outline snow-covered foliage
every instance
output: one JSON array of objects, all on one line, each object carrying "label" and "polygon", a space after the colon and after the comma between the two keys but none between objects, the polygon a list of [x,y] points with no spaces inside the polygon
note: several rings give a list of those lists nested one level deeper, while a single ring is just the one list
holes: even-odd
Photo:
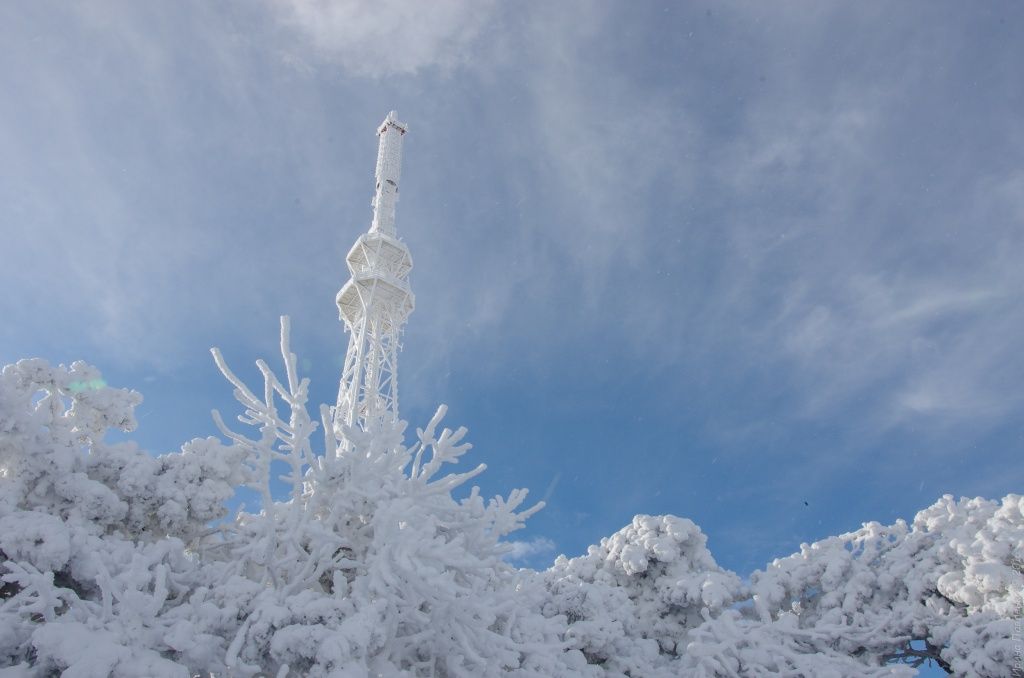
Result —
[{"label": "snow-covered foliage", "polygon": [[742,584],[734,573],[720,569],[707,549],[705,536],[692,521],[672,516],[640,516],[636,516],[631,524],[590,549],[587,555],[569,560],[561,555],[545,575],[549,593],[545,611],[565,615],[568,623],[566,638],[594,664],[601,666],[607,675],[651,676],[678,675],[676,662],[686,651],[689,631],[715,616],[741,596]]},{"label": "snow-covered foliage", "polygon": [[183,606],[204,581],[204,564],[189,554],[186,545],[209,530],[208,524],[224,515],[223,501],[232,495],[237,476],[232,459],[208,441],[192,441],[179,453],[154,459],[130,443],[106,444],[102,438],[109,427],[129,431],[135,426],[132,410],[142,399],[136,392],[105,387],[96,369],[77,361],[69,368],[54,368],[39,360],[22,360],[0,372],[0,553],[3,587],[0,591],[0,663],[32,665],[31,675],[50,675],[74,667],[68,675],[183,676],[185,672],[167,638],[178,622],[187,623]]},{"label": "snow-covered foliage", "polygon": [[955,501],[950,495],[918,514],[910,527],[901,520],[891,527],[872,522],[855,532],[803,546],[800,553],[779,560],[752,576],[751,590],[758,623],[747,622],[759,635],[769,634],[765,644],[777,647],[781,637],[798,643],[798,652],[838,652],[844,655],[877,658],[914,665],[930,658],[956,675],[1010,676],[1014,663],[1013,629],[1024,609],[1024,498],[1010,494],[999,503],[978,499]]},{"label": "snow-covered foliage", "polygon": [[[282,322],[283,381],[261,360],[262,389],[253,391],[234,375],[216,350],[215,358],[243,408],[238,431],[213,414],[224,438],[193,439],[178,452],[153,457],[130,442],[106,443],[108,430],[132,431],[140,394],[106,386],[97,370],[83,363],[54,367],[38,359],[4,367],[0,382],[0,677],[193,676],[567,676],[655,678],[659,676],[913,676],[913,665],[932,660],[957,675],[1011,676],[1019,661],[1019,627],[1024,605],[1024,499],[1013,494],[1000,501],[942,499],[908,524],[868,524],[856,532],[814,543],[750,576],[748,583],[717,565],[698,526],[683,518],[642,516],[577,559],[560,558],[544,573],[514,569],[504,558],[512,547],[503,540],[541,506],[525,507],[525,490],[486,501],[474,490],[452,494],[485,469],[445,473],[469,451],[464,430],[442,427],[443,406],[407,447],[405,424],[385,418],[358,429],[334,430],[330,407],[308,414],[308,381],[299,379]],[[260,496],[259,510],[224,508],[240,486]]]}]

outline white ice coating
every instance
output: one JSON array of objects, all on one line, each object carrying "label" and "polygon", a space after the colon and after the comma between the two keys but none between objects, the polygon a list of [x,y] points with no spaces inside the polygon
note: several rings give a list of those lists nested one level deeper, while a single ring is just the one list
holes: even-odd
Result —
[{"label": "white ice coating", "polygon": [[398,198],[398,186],[400,177],[402,140],[408,128],[405,124],[397,121],[395,111],[391,111],[378,130],[380,139],[375,176],[376,180],[375,196],[373,200],[374,214],[371,231],[377,231],[391,236],[395,236],[395,208]]}]

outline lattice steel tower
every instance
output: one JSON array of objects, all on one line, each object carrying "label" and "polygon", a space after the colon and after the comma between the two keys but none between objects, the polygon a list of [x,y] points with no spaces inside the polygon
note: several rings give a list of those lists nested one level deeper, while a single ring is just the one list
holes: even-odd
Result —
[{"label": "lattice steel tower", "polygon": [[414,298],[408,282],[412,261],[408,248],[397,238],[395,230],[395,208],[398,197],[402,142],[407,126],[397,120],[392,110],[378,129],[379,145],[375,177],[376,188],[373,200],[373,219],[369,231],[358,238],[346,257],[351,278],[341,289],[336,298],[341,318],[350,337],[341,377],[338,398],[334,413],[335,429],[340,431],[341,425],[365,427],[373,418],[398,417],[397,357],[403,325],[414,307]]}]

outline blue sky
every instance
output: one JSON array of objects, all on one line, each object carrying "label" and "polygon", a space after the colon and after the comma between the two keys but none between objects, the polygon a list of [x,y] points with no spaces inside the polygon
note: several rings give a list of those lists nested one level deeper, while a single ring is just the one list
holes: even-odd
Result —
[{"label": "blue sky", "polygon": [[467,425],[487,494],[524,486],[549,502],[521,538],[539,545],[529,562],[540,566],[558,552],[575,555],[641,513],[675,513],[700,523],[719,562],[744,574],[806,541],[857,528],[862,521],[908,518],[943,494],[996,496],[1024,490],[1024,351],[1024,77],[1024,6],[1012,2],[502,3],[479,1],[278,2],[4,3],[0,14],[0,229],[2,236],[0,363],[37,355],[58,363],[83,358],[101,367],[109,383],[143,392],[138,439],[153,452],[172,451],[191,437],[215,434],[208,410],[238,411],[207,350],[216,344],[240,375],[256,380],[255,358],[275,359],[278,315],[293,316],[293,342],[318,401],[333,402],[346,341],[332,300],[346,277],[343,254],[370,222],[377,125],[390,108],[409,124],[397,225],[413,254],[417,307],[407,327],[400,369],[403,416],[421,426],[441,401],[449,404],[448,425]]}]

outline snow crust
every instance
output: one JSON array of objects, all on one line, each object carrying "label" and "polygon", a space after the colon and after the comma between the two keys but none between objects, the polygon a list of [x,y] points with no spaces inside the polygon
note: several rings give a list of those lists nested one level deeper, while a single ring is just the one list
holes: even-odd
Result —
[{"label": "snow crust", "polygon": [[[3,368],[0,382],[0,678],[73,677],[316,676],[343,678],[378,676],[565,676],[657,678],[664,676],[909,676],[926,660],[964,676],[1017,676],[1024,593],[1024,498],[1014,494],[997,501],[943,497],[908,523],[868,524],[853,532],[809,544],[743,579],[717,565],[698,526],[683,517],[641,515],[578,558],[559,557],[547,571],[519,570],[506,563],[510,534],[543,505],[526,506],[526,490],[486,500],[474,489],[461,501],[451,493],[484,470],[452,471],[470,449],[465,430],[442,427],[443,405],[426,426],[407,437],[405,423],[389,420],[342,432],[347,445],[332,431],[330,407],[321,406],[317,420],[307,410],[308,381],[298,379],[282,322],[283,381],[260,360],[264,388],[250,391],[215,354],[242,407],[245,433],[229,428],[215,411],[224,438],[194,439],[175,452],[154,457],[130,442],[105,443],[107,430],[133,431],[139,393],[107,386],[97,369],[79,361],[66,368],[33,358]],[[261,510],[228,512],[224,503],[242,486],[259,493]],[[275,502],[270,489],[282,461],[290,495]]]}]

